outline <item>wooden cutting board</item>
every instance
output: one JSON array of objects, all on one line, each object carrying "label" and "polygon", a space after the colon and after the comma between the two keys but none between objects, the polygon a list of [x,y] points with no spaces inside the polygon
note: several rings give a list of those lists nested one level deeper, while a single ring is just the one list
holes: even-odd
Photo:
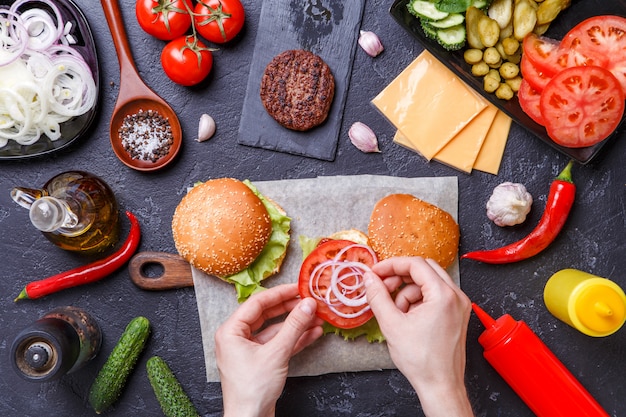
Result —
[{"label": "wooden cutting board", "polygon": [[[244,145],[305,156],[318,159],[332,161],[335,157],[343,113],[360,26],[365,0],[274,0],[263,2],[255,45],[238,133],[238,143]],[[268,63],[278,54],[289,49],[304,49],[319,55],[329,66],[335,78],[336,91],[328,118],[323,124],[305,132],[292,131],[281,126],[267,113],[260,99],[260,84],[263,73]]]}]

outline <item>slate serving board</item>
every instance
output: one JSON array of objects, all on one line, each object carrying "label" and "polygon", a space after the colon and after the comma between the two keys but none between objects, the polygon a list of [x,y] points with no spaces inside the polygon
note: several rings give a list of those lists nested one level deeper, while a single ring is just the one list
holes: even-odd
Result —
[{"label": "slate serving board", "polygon": [[[239,144],[332,161],[335,157],[343,113],[365,0],[278,0],[263,2],[246,92],[238,134]],[[305,132],[292,131],[281,126],[267,113],[260,99],[260,84],[263,72],[273,57],[288,49],[304,49],[319,55],[329,66],[335,78],[335,96],[327,119],[323,124]]]}]

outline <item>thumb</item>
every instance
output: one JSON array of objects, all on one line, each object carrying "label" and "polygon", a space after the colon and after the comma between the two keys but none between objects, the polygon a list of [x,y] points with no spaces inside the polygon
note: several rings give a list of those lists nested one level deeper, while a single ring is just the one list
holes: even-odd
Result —
[{"label": "thumb", "polygon": [[391,297],[387,288],[380,278],[374,272],[366,272],[364,284],[365,284],[367,300],[382,330],[396,322],[395,318],[399,311]]},{"label": "thumb", "polygon": [[308,297],[301,300],[289,314],[275,338],[278,344],[284,347],[288,347],[290,352],[293,349],[302,335],[311,328],[311,325],[315,322],[316,318],[315,312],[317,307],[316,301],[312,298]]}]

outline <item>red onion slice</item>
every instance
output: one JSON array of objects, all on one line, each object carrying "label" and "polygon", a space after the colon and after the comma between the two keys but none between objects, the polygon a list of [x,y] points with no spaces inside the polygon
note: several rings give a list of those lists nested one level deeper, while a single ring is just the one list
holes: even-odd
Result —
[{"label": "red onion slice", "polygon": [[[367,303],[363,274],[371,270],[369,266],[361,262],[342,260],[343,255],[352,248],[366,249],[371,255],[375,263],[378,259],[372,249],[365,245],[353,244],[342,248],[334,258],[323,262],[316,266],[312,272],[309,281],[309,290],[314,298],[325,303],[332,312],[343,318],[354,318],[360,316],[371,308]],[[330,273],[330,281],[328,286],[320,286],[320,278]],[[342,305],[357,309],[353,313],[348,313],[338,310]]]}]

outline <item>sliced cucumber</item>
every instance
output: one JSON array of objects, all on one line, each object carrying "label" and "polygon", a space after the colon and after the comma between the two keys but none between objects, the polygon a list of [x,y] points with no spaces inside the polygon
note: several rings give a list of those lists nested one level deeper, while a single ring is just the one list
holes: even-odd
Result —
[{"label": "sliced cucumber", "polygon": [[436,0],[435,3],[438,10],[449,13],[463,13],[468,8],[469,8],[474,0]]},{"label": "sliced cucumber", "polygon": [[472,6],[482,10],[486,10],[486,8],[490,5],[491,1],[492,0],[475,0],[472,2]]},{"label": "sliced cucumber", "polygon": [[459,25],[464,23],[465,19],[464,15],[460,13],[452,13],[454,14],[449,14],[446,18],[439,20],[429,22],[431,26],[442,29],[451,27]]},{"label": "sliced cucumber", "polygon": [[431,21],[441,20],[447,17],[449,13],[440,11],[436,8],[435,4],[429,1],[425,0],[411,0],[407,5],[409,12],[419,18],[424,19]]},{"label": "sliced cucumber", "polygon": [[419,19],[421,27],[425,34],[427,38],[435,40],[437,40],[437,33],[438,29],[432,26],[429,21],[428,21],[424,19]]},{"label": "sliced cucumber", "polygon": [[436,39],[439,44],[443,46],[447,50],[456,50],[460,49],[465,45],[466,35],[466,29],[464,24],[460,24],[449,28],[441,29],[437,30],[437,35]]}]

